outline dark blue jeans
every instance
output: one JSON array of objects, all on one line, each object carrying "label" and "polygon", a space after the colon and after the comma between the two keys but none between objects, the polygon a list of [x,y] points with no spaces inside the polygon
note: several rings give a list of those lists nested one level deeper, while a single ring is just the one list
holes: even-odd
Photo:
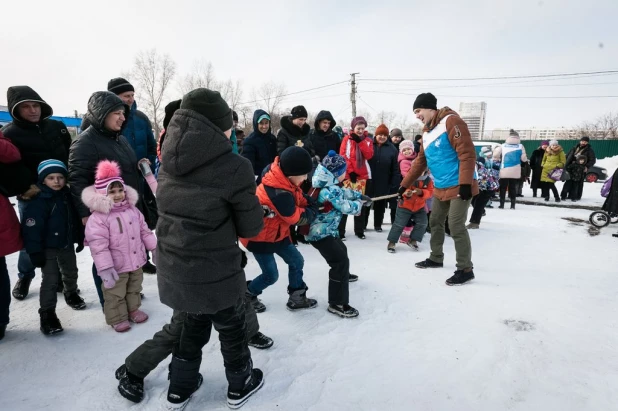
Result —
[{"label": "dark blue jeans", "polygon": [[9,308],[11,300],[11,296],[10,281],[8,270],[6,262],[6,258],[4,257],[0,257],[0,325],[4,325],[9,323]]},{"label": "dark blue jeans", "polygon": [[[18,263],[18,276],[20,279],[24,278],[28,278],[33,279],[35,276],[35,268],[30,259],[25,249],[19,250]],[[23,221],[23,211],[25,207],[24,201],[18,200],[18,209],[20,217],[20,221]]]},{"label": "dark blue jeans", "polygon": [[[304,259],[295,246],[289,243],[287,245],[277,246],[275,253],[285,261],[289,268],[288,272],[289,288],[294,289],[300,289],[304,287],[303,276]],[[263,272],[250,283],[248,289],[253,295],[260,295],[264,289],[273,284],[278,280],[279,274],[275,258],[273,253],[266,254],[254,253],[254,256]]]}]

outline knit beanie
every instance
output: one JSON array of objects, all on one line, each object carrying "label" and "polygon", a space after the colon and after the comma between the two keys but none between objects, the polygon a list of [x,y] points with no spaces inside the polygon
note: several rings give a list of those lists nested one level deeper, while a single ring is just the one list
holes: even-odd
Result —
[{"label": "knit beanie", "polygon": [[279,157],[280,163],[280,167],[286,177],[295,176],[299,176],[307,174],[313,169],[313,162],[308,152],[303,148],[295,146],[291,146],[284,150]]},{"label": "knit beanie", "polygon": [[183,96],[180,108],[185,109],[192,110],[204,116],[223,132],[230,130],[233,126],[232,110],[221,96],[219,92],[210,90],[205,88],[197,88]]},{"label": "knit beanie", "polygon": [[541,142],[541,146],[544,145],[549,145],[549,141],[548,140],[544,140]]},{"label": "knit beanie", "polygon": [[376,129],[374,134],[375,136],[379,135],[383,135],[387,136],[389,135],[389,131],[385,124],[380,124]]},{"label": "knit beanie", "polygon": [[555,146],[559,145],[558,141],[556,139],[553,139],[549,142],[549,146]]},{"label": "knit beanie", "polygon": [[119,95],[125,92],[130,91],[135,91],[133,86],[124,78],[119,77],[109,80],[107,90],[114,93],[114,94]]},{"label": "knit beanie", "polygon": [[403,134],[401,129],[397,128],[395,128],[391,130],[390,135],[392,137],[397,137],[395,136],[402,137],[403,139]]},{"label": "knit beanie", "polygon": [[239,120],[239,118],[237,112],[233,110],[232,113],[232,117],[234,122],[238,122]]},{"label": "knit beanie", "polygon": [[38,166],[37,170],[38,176],[38,181],[41,182],[50,174],[55,173],[60,173],[67,177],[68,173],[67,169],[64,163],[61,161],[53,159],[49,159],[51,160],[46,160],[41,162]]},{"label": "knit beanie", "polygon": [[580,141],[583,141],[590,142],[590,138],[588,136],[584,136],[582,137],[581,137]]},{"label": "knit beanie", "polygon": [[399,151],[402,152],[403,152],[404,149],[408,148],[412,150],[414,150],[414,143],[410,140],[403,140],[399,145]]},{"label": "knit beanie", "polygon": [[322,161],[322,165],[337,178],[346,173],[347,163],[346,159],[342,156],[337,154],[334,150],[330,150],[327,155]]},{"label": "knit beanie", "polygon": [[367,126],[367,122],[364,117],[360,116],[353,118],[351,124],[351,130],[350,130],[352,133],[357,124],[364,124],[366,128]]},{"label": "knit beanie", "polygon": [[107,195],[108,187],[114,182],[120,182],[124,186],[125,184],[121,176],[120,168],[117,162],[107,160],[103,160],[98,163],[95,176],[95,182],[94,186],[96,191],[101,194]]},{"label": "knit beanie", "polygon": [[181,101],[180,99],[171,102],[166,105],[164,110],[165,114],[163,121],[163,129],[167,129],[168,126],[175,111],[179,109],[181,104],[182,99]]},{"label": "knit beanie", "polygon": [[306,118],[308,117],[308,113],[304,106],[300,105],[299,106],[295,106],[291,111],[291,118],[292,120],[300,118]]},{"label": "knit beanie", "polygon": [[431,93],[423,93],[418,95],[413,105],[413,110],[419,109],[428,109],[437,110],[437,98]]}]

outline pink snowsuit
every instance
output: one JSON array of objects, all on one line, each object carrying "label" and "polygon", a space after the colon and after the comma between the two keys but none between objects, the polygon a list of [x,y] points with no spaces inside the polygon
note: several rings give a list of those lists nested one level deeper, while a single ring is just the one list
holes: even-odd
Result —
[{"label": "pink snowsuit", "polygon": [[145,249],[154,250],[157,244],[156,237],[148,228],[142,214],[135,206],[138,199],[138,193],[131,187],[125,186],[126,197],[123,202],[115,204],[111,199],[95,190],[94,185],[82,190],[82,201],[92,212],[85,229],[85,237],[90,249],[97,270],[101,271],[112,267],[120,274],[134,271],[141,268],[147,261]]}]

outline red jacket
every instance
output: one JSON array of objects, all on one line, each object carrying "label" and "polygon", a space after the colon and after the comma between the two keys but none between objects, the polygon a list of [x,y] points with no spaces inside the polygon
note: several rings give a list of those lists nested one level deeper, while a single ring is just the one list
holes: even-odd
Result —
[{"label": "red jacket", "polygon": [[257,188],[256,194],[261,205],[265,205],[275,212],[275,218],[264,218],[264,226],[261,232],[255,237],[248,239],[241,239],[241,243],[250,251],[259,252],[256,247],[256,243],[276,243],[284,240],[290,238],[290,226],[298,223],[302,218],[308,203],[304,196],[301,188],[292,184],[288,178],[284,175],[279,165],[279,157],[270,165],[270,169],[264,176],[261,183]]},{"label": "red jacket", "polygon": [[[20,224],[14,209],[7,197],[0,195],[0,257],[6,256],[22,249],[23,247]],[[0,132],[0,162],[5,164],[14,163],[22,159],[19,150],[14,146],[10,140],[6,138]]]},{"label": "red jacket", "polygon": [[[340,155],[347,159],[346,179],[349,179],[349,175],[352,171],[357,174],[357,178],[363,180],[371,179],[371,172],[367,161],[373,157],[374,151],[373,144],[373,140],[367,136],[368,134],[365,130],[360,143],[355,142],[349,135],[345,135],[340,146]],[[357,150],[360,150],[362,157],[361,165],[359,166],[356,154]]]},{"label": "red jacket", "polygon": [[409,198],[404,195],[404,200],[400,207],[407,209],[413,212],[418,211],[425,207],[426,200],[431,198],[433,196],[434,186],[433,180],[427,175],[428,181],[426,184],[424,180],[416,180],[412,185],[409,190],[406,191],[406,193],[414,189],[419,189],[422,191],[422,195],[414,194]]}]

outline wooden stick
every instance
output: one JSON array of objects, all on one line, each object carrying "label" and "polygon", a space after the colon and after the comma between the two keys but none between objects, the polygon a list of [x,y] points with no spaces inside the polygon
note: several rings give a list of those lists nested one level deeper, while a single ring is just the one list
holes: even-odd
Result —
[{"label": "wooden stick", "polygon": [[372,198],[371,199],[373,202],[383,200],[394,198],[398,196],[398,194],[390,194],[392,195],[388,195]]}]

